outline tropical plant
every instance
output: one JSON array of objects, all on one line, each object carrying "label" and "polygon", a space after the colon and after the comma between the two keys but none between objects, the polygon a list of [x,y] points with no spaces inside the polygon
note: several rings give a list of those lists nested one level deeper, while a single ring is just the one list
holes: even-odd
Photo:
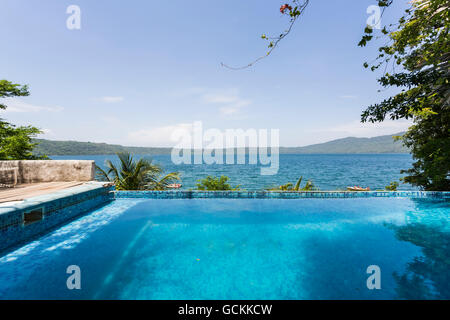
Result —
[{"label": "tropical plant", "polygon": [[315,186],[311,180],[308,180],[303,188],[301,188],[301,183],[303,179],[302,175],[297,181],[294,187],[292,183],[286,183],[288,184],[281,185],[278,187],[267,189],[270,191],[311,191],[318,190],[317,186],[316,188]]},{"label": "tropical plant", "polygon": [[198,190],[216,191],[229,190],[239,190],[240,185],[235,186],[234,188],[229,184],[226,182],[230,179],[226,176],[222,175],[220,178],[215,176],[208,176],[204,179],[200,180],[198,180],[197,187]]},{"label": "tropical plant", "polygon": [[[385,70],[378,80],[382,87],[387,88],[393,87],[398,89],[398,93],[376,104],[369,106],[362,114],[362,122],[382,122],[388,117],[393,120],[413,118],[414,123],[400,139],[409,148],[415,161],[411,169],[403,170],[407,175],[403,180],[426,190],[450,190],[450,104],[450,78],[449,65],[450,53],[449,18],[450,4],[448,0],[412,0],[411,7],[407,9],[396,25],[385,26],[380,32],[386,43],[379,47],[379,55],[373,64],[365,63],[364,66],[374,71],[384,66]],[[374,37],[374,30],[368,26],[359,44],[364,47],[369,41],[380,37]],[[393,0],[378,0],[379,7],[388,7],[392,4]]]},{"label": "tropical plant", "polygon": [[[36,144],[33,142],[33,138],[42,132],[38,128],[30,126],[16,126],[7,122],[0,118],[0,160],[18,160],[41,159],[46,159],[46,155],[38,156],[34,155],[32,152]],[[22,86],[18,84],[14,84],[6,80],[0,80],[0,98],[5,98],[23,96],[28,96],[29,94],[28,88],[26,85]],[[4,103],[0,103],[0,110],[4,110],[8,107]]]},{"label": "tropical plant", "polygon": [[[28,87],[27,85],[23,85],[15,84],[9,81],[5,80],[0,80],[0,98],[16,97],[21,96],[28,96],[29,94]],[[7,107],[4,103],[0,103],[0,109],[6,109]]]},{"label": "tropical plant", "polygon": [[40,156],[33,154],[33,150],[36,144],[32,138],[41,133],[40,129],[30,126],[22,126],[16,127],[6,122],[0,121],[0,160],[26,160],[47,159],[47,156],[41,154]]},{"label": "tropical plant", "polygon": [[[450,4],[449,0],[411,0],[411,5],[397,23],[384,26],[377,36],[372,26],[367,25],[361,40],[358,45],[363,47],[376,38],[382,41],[378,49],[379,53],[373,62],[365,62],[364,66],[374,72],[383,66],[384,70],[378,80],[384,91],[393,87],[396,93],[380,102],[369,106],[361,115],[361,122],[381,122],[388,118],[392,120],[405,119],[412,119],[414,123],[400,139],[410,151],[415,161],[410,169],[402,170],[401,173],[407,173],[403,181],[427,190],[450,190],[450,74],[449,67],[450,51],[449,20]],[[309,1],[291,0],[280,8],[281,13],[290,15],[291,23],[286,32],[274,38],[263,35],[262,38],[269,41],[269,54],[290,31],[293,24],[304,11]],[[392,4],[394,0],[378,0],[378,6],[384,10]],[[245,66],[237,69],[249,67],[262,58]]]},{"label": "tropical plant", "polygon": [[281,185],[278,187],[276,187],[268,190],[275,191],[292,191],[293,189],[293,184],[291,183],[286,183],[288,184]]},{"label": "tropical plant", "polygon": [[112,182],[115,184],[117,190],[166,190],[170,184],[180,180],[180,174],[177,172],[172,172],[165,175],[163,174],[163,170],[159,165],[151,163],[153,161],[142,158],[136,161],[135,161],[130,153],[117,153],[121,167],[118,167],[109,160],[106,161],[107,172],[98,166],[96,166],[97,176],[100,179]]},{"label": "tropical plant", "polygon": [[295,23],[304,12],[309,4],[309,0],[289,0],[290,4],[288,3],[283,4],[279,9],[279,12],[289,18],[289,23],[285,30],[280,33],[277,33],[277,35],[270,35],[262,34],[261,39],[268,41],[267,52],[263,55],[254,60],[246,65],[242,66],[235,67],[222,63],[224,67],[235,70],[240,70],[248,68],[252,66],[261,60],[269,56],[276,49],[278,45],[284,38],[288,36],[292,29]]},{"label": "tropical plant", "polygon": [[399,183],[395,181],[393,182],[391,182],[390,185],[386,186],[385,189],[385,190],[390,191],[397,191],[397,189],[399,185]]}]

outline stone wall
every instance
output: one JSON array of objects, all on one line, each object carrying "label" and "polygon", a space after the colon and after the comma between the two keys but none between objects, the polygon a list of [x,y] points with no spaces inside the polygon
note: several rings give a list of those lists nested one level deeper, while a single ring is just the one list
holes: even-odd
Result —
[{"label": "stone wall", "polygon": [[[0,161],[0,170],[11,169],[17,168],[17,184],[26,183],[51,182],[78,181],[92,181],[95,177],[95,162],[92,160],[21,160],[17,161]],[[2,182],[0,179],[0,183],[11,183],[8,181]]]},{"label": "stone wall", "polygon": [[17,184],[18,170],[18,168],[4,168],[0,169],[0,186],[3,185],[13,185]]}]

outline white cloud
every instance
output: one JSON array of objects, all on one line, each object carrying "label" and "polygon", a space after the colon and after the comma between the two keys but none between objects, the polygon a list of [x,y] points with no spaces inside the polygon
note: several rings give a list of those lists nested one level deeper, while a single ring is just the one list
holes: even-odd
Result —
[{"label": "white cloud", "polygon": [[238,113],[239,109],[234,107],[224,107],[220,108],[220,111],[222,115],[232,115]]},{"label": "white cloud", "polygon": [[240,113],[241,109],[246,106],[250,105],[253,102],[250,100],[241,98],[237,89],[231,89],[233,90],[211,92],[202,94],[201,98],[204,103],[209,104],[213,104],[219,106],[219,110],[222,115],[232,115]]},{"label": "white cloud", "polygon": [[207,91],[207,89],[203,87],[189,87],[191,88],[186,88],[178,90],[175,91],[171,89],[170,91],[170,95],[180,97],[184,97],[188,96],[197,95],[201,94]]},{"label": "white cloud", "polygon": [[123,122],[118,117],[114,116],[104,116],[100,117],[100,119],[109,125],[119,125]]},{"label": "white cloud", "polygon": [[225,106],[220,108],[220,110],[221,114],[226,115],[232,115],[240,112],[241,108],[251,104],[251,102],[252,101],[248,100],[239,99],[232,103],[228,104]]},{"label": "white cloud", "polygon": [[44,133],[42,134],[49,135],[53,134],[53,131],[52,130],[47,128],[44,128],[40,130]]},{"label": "white cloud", "polygon": [[55,135],[53,130],[48,128],[43,128],[41,129],[42,133],[39,136],[39,138],[50,139],[55,138]]},{"label": "white cloud", "polygon": [[204,102],[209,103],[220,103],[218,104],[227,103],[233,103],[237,101],[239,101],[239,97],[235,95],[230,95],[224,94],[218,93],[220,94],[213,94],[209,93],[211,94],[204,94],[203,97],[202,96]]},{"label": "white cloud", "polygon": [[27,103],[22,100],[14,98],[7,98],[3,99],[2,104],[5,104],[8,108],[2,112],[15,112],[19,113],[36,112],[58,112],[63,110],[64,108],[60,106],[51,107],[47,106],[43,106],[35,105]]},{"label": "white cloud", "polygon": [[125,100],[125,98],[121,96],[106,96],[96,99],[102,102],[109,103],[116,103],[121,102]]},{"label": "white cloud", "polygon": [[199,99],[200,102],[207,105],[211,105],[217,107],[221,115],[229,116],[239,114],[242,110],[242,108],[251,104],[252,102],[251,100],[242,98],[239,93],[239,90],[235,88],[227,89],[213,89],[202,87],[192,87],[179,91],[175,92],[171,92],[171,95],[180,98],[191,97]]},{"label": "white cloud", "polygon": [[173,133],[182,132],[191,133],[193,124],[189,123],[179,123],[181,124],[170,125],[161,127],[149,128],[139,130],[128,133],[128,139],[129,143],[135,145],[139,146],[154,147],[174,147],[178,141],[174,141],[172,138]]}]

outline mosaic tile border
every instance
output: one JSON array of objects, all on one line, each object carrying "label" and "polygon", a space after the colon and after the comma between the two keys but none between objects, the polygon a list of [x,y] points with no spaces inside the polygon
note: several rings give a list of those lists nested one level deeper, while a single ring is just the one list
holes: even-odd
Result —
[{"label": "mosaic tile border", "polygon": [[[0,252],[24,241],[45,233],[49,230],[70,220],[114,200],[113,187],[97,182],[90,182],[78,187],[71,188],[45,195],[31,198],[18,203],[11,203],[0,207]],[[24,226],[24,213],[40,208],[43,208],[44,215],[42,220]]]},{"label": "mosaic tile border", "polygon": [[314,198],[361,198],[384,197],[390,197],[429,198],[450,199],[450,192],[420,191],[396,191],[392,192],[384,191],[353,192],[347,191],[323,191],[301,192],[288,192],[266,191],[115,191],[115,199],[128,198],[170,199],[200,199],[219,198],[242,199],[291,199]]}]

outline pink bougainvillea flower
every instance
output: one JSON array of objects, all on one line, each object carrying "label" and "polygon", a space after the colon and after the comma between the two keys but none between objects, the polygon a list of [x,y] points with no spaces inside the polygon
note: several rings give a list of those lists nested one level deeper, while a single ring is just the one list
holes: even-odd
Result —
[{"label": "pink bougainvillea flower", "polygon": [[280,12],[283,14],[285,14],[286,10],[292,11],[292,7],[288,4],[285,4],[280,7]]}]

